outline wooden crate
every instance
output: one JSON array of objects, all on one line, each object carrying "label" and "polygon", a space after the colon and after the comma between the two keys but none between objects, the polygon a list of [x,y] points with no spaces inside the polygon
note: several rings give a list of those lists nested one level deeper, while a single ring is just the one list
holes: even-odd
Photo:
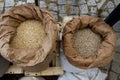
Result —
[{"label": "wooden crate", "polygon": [[27,76],[52,76],[59,75],[63,75],[64,72],[60,66],[59,57],[58,55],[57,55],[52,62],[50,67],[49,67],[45,70],[38,72],[31,72],[23,70],[21,67],[17,67],[16,65],[11,65],[8,70],[7,70],[5,74],[23,74]]}]

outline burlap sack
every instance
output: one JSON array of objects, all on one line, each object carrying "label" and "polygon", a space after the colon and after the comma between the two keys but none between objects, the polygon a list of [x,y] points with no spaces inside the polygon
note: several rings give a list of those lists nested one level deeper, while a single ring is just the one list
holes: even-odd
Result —
[{"label": "burlap sack", "polygon": [[[116,37],[115,33],[110,26],[106,24],[103,20],[95,17],[87,16],[82,16],[78,18],[75,18],[70,21],[66,24],[64,29],[63,30],[63,45],[64,53],[70,63],[77,67],[85,69],[87,68],[100,67],[104,66],[109,63],[112,59],[115,52]],[[78,55],[78,54],[73,47],[73,34],[78,30],[82,29],[85,28],[90,28],[93,32],[97,33],[102,36],[103,40],[101,44],[100,45],[99,49],[97,51],[96,55],[86,58],[84,58]]]},{"label": "burlap sack", "polygon": [[[57,33],[57,26],[55,21],[52,15],[47,11],[36,6],[32,4],[25,4],[27,5],[23,5],[15,7],[14,7],[7,12],[2,16],[2,19],[0,23],[0,52],[3,57],[8,60],[18,65],[19,66],[26,68],[24,69],[33,70],[31,69],[32,67],[34,71],[38,71],[45,68],[49,65],[50,62],[53,58],[57,50],[56,49],[56,41],[58,36]],[[36,50],[32,49],[22,49],[12,48],[9,43],[11,39],[16,32],[16,30],[19,24],[25,21],[30,19],[34,19],[39,21],[42,22],[45,28],[46,36],[43,43],[41,45],[43,46]]]}]

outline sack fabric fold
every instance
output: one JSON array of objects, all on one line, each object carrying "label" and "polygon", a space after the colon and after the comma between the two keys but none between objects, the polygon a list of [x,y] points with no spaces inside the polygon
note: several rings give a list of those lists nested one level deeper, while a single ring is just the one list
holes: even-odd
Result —
[{"label": "sack fabric fold", "polygon": [[[96,17],[88,16],[82,16],[78,18],[74,18],[68,22],[67,23],[64,28],[63,31],[63,37],[62,41],[64,53],[70,63],[79,68],[87,69],[88,68],[98,67],[102,67],[109,63],[112,59],[114,54],[115,54],[116,39],[116,35],[112,28],[108,25],[101,19]],[[103,40],[101,44],[100,45],[99,49],[97,51],[96,55],[86,58],[84,58],[78,55],[78,54],[73,47],[73,34],[78,30],[82,29],[85,28],[89,28],[94,32],[100,35],[101,36]]]},{"label": "sack fabric fold", "polygon": [[[11,62],[12,62],[18,65],[18,66],[25,67],[31,67],[37,65],[39,65],[36,70],[37,72],[39,67],[40,66],[44,68],[46,64],[47,66],[49,63],[55,55],[57,51],[56,47],[57,47],[58,34],[57,30],[57,26],[55,21],[52,15],[46,10],[42,9],[38,7],[33,4],[24,4],[26,5],[22,5],[11,8],[9,11],[2,15],[2,18],[0,24],[0,53],[3,57]],[[35,49],[30,49],[24,48],[26,49],[18,48],[12,48],[10,45],[10,41],[13,37],[16,32],[17,27],[23,22],[27,20],[36,20],[42,22],[45,28],[46,37],[45,38],[43,42],[40,47],[34,50]]]}]

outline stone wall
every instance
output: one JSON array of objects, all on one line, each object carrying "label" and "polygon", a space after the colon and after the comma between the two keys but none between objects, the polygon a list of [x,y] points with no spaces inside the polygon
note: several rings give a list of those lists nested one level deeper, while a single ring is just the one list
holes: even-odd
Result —
[{"label": "stone wall", "polygon": [[[52,13],[56,20],[57,21],[61,21],[64,16],[77,15],[86,15],[97,16],[101,18],[105,19],[120,2],[120,0],[103,0],[106,1],[103,6],[99,9],[98,8],[99,5],[101,5],[101,1],[104,1],[102,0],[38,0],[38,3],[40,7],[48,10]],[[116,31],[117,35],[117,40],[116,53],[114,57],[112,62],[104,68],[102,70],[106,71],[104,72],[110,72],[108,73],[111,80],[120,80],[120,21],[112,27]],[[1,15],[12,7],[15,6],[28,3],[34,3],[34,0],[0,0],[0,15]]]}]

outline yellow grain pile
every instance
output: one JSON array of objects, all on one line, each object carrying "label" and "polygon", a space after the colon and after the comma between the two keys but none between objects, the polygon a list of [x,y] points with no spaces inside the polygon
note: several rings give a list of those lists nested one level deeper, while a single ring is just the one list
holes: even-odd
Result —
[{"label": "yellow grain pile", "polygon": [[78,52],[76,53],[80,53],[78,54],[83,57],[84,58],[85,58],[95,55],[95,54],[99,47],[101,42],[101,38],[100,35],[97,34],[93,32],[89,29],[88,28],[86,29],[79,30],[74,33],[74,41],[73,45],[74,49]]},{"label": "yellow grain pile", "polygon": [[43,41],[46,35],[44,29],[44,28],[41,22],[34,20],[29,20],[22,22],[18,27],[16,33],[13,38],[11,42],[11,46],[15,48],[36,48],[40,47],[40,45]]}]

